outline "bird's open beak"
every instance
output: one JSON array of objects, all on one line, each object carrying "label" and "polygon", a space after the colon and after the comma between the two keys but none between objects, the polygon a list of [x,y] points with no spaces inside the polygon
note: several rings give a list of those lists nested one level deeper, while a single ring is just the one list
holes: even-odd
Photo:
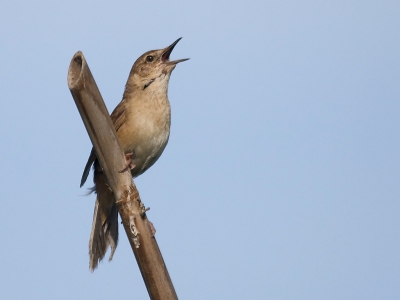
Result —
[{"label": "bird's open beak", "polygon": [[181,62],[189,60],[189,58],[182,59],[171,61],[169,61],[169,58],[172,51],[176,45],[182,38],[179,38],[173,43],[165,49],[161,57],[162,62],[168,65],[175,65]]}]

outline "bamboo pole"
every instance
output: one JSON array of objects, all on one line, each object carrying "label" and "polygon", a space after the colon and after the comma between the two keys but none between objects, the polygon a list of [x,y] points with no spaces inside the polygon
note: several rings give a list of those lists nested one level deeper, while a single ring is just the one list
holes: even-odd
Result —
[{"label": "bamboo pole", "polygon": [[155,238],[152,234],[150,222],[147,218],[146,211],[132,178],[130,172],[118,172],[125,163],[125,157],[120,145],[112,122],[101,95],[84,57],[83,53],[79,51],[72,58],[68,72],[68,86],[74,99],[85,126],[96,152],[99,161],[107,178],[108,183],[114,194],[121,219],[150,297],[153,300],[174,300],[178,298]]}]

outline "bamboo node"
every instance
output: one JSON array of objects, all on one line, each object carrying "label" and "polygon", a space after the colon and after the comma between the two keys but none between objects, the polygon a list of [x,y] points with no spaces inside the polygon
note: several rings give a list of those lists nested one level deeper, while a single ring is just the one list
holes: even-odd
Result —
[{"label": "bamboo node", "polygon": [[130,186],[125,189],[124,190],[120,199],[115,202],[119,207],[121,204],[125,204],[134,200],[136,200],[141,204],[142,204],[138,191],[133,189],[132,186]]}]

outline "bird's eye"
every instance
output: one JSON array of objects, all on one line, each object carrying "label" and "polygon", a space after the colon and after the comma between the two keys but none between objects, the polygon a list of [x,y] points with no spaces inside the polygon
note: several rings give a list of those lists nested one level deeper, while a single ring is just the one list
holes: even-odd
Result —
[{"label": "bird's eye", "polygon": [[146,57],[146,61],[148,62],[152,62],[154,59],[154,57],[150,55]]}]

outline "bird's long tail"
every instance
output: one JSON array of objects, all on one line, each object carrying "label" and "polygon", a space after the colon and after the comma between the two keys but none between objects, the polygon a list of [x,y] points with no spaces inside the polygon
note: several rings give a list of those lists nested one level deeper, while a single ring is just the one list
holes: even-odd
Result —
[{"label": "bird's long tail", "polygon": [[97,197],[94,210],[92,229],[89,244],[89,252],[90,258],[89,267],[92,272],[98,265],[98,264],[104,257],[109,245],[111,248],[111,252],[109,260],[111,260],[117,246],[118,240],[118,213],[114,198],[114,195],[108,185],[107,186],[106,178],[97,160],[94,163],[94,181],[95,185],[93,189],[97,194]]}]

